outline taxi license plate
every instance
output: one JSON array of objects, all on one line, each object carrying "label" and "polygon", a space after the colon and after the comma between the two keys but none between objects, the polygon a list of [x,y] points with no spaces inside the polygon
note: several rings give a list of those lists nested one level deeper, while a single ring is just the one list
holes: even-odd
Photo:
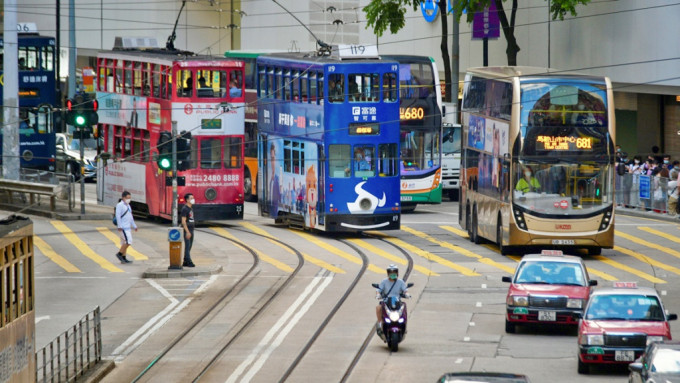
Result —
[{"label": "taxi license plate", "polygon": [[575,241],[573,240],[561,239],[553,239],[552,242],[553,245],[574,245],[575,243]]},{"label": "taxi license plate", "polygon": [[623,361],[630,362],[634,361],[634,351],[630,350],[626,350],[628,351],[615,351],[615,361]]},{"label": "taxi license plate", "polygon": [[538,311],[538,320],[541,321],[556,321],[556,312],[552,311]]}]

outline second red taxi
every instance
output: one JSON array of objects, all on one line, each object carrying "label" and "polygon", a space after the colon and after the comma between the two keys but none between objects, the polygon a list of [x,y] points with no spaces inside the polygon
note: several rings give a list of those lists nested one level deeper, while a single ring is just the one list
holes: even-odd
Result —
[{"label": "second red taxi", "polygon": [[650,287],[639,287],[633,282],[615,282],[614,287],[600,288],[593,292],[579,325],[578,336],[578,372],[582,374],[589,373],[591,365],[600,364],[629,364],[642,355],[647,345],[653,342],[662,342],[671,339],[671,331],[668,321],[677,319],[677,314],[666,314],[659,295],[655,289]]}]

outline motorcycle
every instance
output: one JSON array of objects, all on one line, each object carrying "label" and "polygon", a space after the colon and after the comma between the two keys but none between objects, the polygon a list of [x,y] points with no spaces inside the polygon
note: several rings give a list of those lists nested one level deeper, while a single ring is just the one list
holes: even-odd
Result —
[{"label": "motorcycle", "polygon": [[[382,318],[380,325],[376,329],[377,333],[380,337],[388,346],[392,352],[397,352],[399,343],[403,340],[407,332],[407,310],[406,303],[402,302],[401,298],[406,298],[411,297],[401,294],[400,298],[394,297],[386,297],[382,291],[381,296]],[[378,290],[379,286],[375,283],[371,285]],[[413,287],[414,283],[408,283],[407,288]]]}]

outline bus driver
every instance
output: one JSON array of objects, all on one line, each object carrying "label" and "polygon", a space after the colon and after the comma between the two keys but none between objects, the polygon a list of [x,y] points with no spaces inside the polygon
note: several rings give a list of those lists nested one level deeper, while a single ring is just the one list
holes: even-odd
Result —
[{"label": "bus driver", "polygon": [[518,180],[515,189],[524,193],[531,192],[540,192],[541,185],[537,179],[533,175],[533,171],[531,167],[527,165],[524,169],[524,177]]}]

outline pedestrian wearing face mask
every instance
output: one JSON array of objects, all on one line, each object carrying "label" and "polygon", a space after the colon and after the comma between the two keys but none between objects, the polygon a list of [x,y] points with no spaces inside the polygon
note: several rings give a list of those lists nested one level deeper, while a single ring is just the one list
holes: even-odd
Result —
[{"label": "pedestrian wearing face mask", "polygon": [[634,157],[632,164],[629,164],[629,173],[632,174],[632,185],[630,197],[630,201],[631,207],[637,208],[641,206],[640,199],[639,200],[640,185],[639,180],[644,170],[643,164],[641,162],[641,157],[638,155]]},{"label": "pedestrian wearing face mask", "polygon": [[194,232],[195,224],[193,208],[195,201],[193,194],[189,193],[184,195],[185,205],[183,206],[180,214],[181,218],[181,223],[184,229],[184,243],[185,241],[183,267],[195,267],[195,265],[192,261],[190,254],[191,249],[194,239]]},{"label": "pedestrian wearing face mask", "polygon": [[122,263],[132,263],[132,260],[128,260],[126,256],[127,249],[132,243],[132,229],[137,230],[137,225],[135,224],[130,204],[131,200],[131,194],[127,191],[123,191],[121,200],[119,202],[116,206],[115,212],[118,231],[121,238],[121,246],[116,256],[120,261]]}]

